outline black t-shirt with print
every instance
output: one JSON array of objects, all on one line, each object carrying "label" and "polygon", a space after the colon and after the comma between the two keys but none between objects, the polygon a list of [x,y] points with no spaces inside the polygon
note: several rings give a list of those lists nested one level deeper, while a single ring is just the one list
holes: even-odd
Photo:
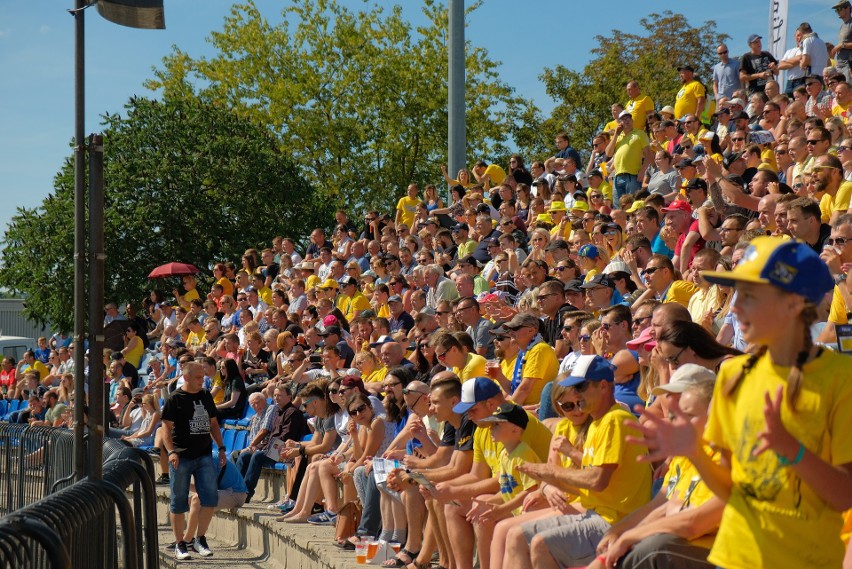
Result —
[{"label": "black t-shirt with print", "polygon": [[217,411],[212,397],[208,391],[204,390],[190,394],[179,387],[165,403],[162,414],[162,420],[173,422],[174,426],[172,437],[174,447],[180,458],[192,459],[212,454],[212,443],[210,433],[210,418],[217,418]]}]

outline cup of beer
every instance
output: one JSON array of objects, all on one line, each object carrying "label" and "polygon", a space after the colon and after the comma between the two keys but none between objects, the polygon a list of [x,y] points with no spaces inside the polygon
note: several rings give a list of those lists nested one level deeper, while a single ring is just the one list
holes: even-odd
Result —
[{"label": "cup of beer", "polygon": [[367,564],[368,543],[362,540],[357,543],[355,547],[356,559],[357,564]]}]

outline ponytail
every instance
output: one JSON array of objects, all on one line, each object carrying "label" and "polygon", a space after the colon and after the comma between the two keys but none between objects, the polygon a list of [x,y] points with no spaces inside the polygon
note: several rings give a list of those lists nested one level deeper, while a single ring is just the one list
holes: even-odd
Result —
[{"label": "ponytail", "polygon": [[803,379],[803,373],[802,368],[808,360],[813,347],[812,337],[810,331],[811,326],[818,318],[816,306],[810,302],[806,302],[804,307],[798,318],[803,327],[803,345],[802,350],[798,353],[795,364],[791,368],[787,380],[787,402],[791,411],[795,413],[795,405],[801,390]]}]

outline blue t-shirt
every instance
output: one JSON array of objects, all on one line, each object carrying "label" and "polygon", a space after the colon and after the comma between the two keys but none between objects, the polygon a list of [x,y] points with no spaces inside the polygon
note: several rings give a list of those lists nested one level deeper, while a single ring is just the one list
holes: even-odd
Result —
[{"label": "blue t-shirt", "polygon": [[50,349],[43,349],[37,348],[34,350],[34,354],[37,360],[41,361],[42,363],[47,364],[49,359]]}]

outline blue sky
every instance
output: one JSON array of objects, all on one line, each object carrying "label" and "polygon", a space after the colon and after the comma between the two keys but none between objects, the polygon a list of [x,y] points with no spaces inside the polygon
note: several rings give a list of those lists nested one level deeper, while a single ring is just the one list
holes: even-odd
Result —
[{"label": "blue sky", "polygon": [[[0,67],[3,71],[4,87],[0,91],[3,135],[0,139],[0,227],[4,230],[16,207],[35,207],[52,191],[53,178],[70,152],[69,143],[74,129],[73,74],[73,20],[66,10],[74,6],[73,0],[28,1],[0,0]],[[538,78],[543,69],[560,64],[579,70],[587,63],[594,36],[615,29],[638,31],[638,20],[653,11],[691,9],[686,14],[693,26],[713,18],[719,30],[729,34],[732,55],[746,51],[746,37],[753,32],[767,36],[769,0],[722,0],[689,4],[659,1],[643,2],[612,0],[601,6],[594,2],[487,0],[468,20],[467,39],[488,50],[492,58],[502,63],[503,78],[521,94],[532,99],[547,112],[552,106]],[[142,85],[174,44],[193,56],[212,54],[206,39],[211,31],[218,30],[232,3],[219,0],[166,0],[166,31],[135,30],[111,24],[89,9],[86,18],[86,133],[98,131],[102,112],[118,113],[131,95],[152,95]],[[825,40],[836,42],[839,22],[831,8],[832,0],[790,0],[789,38],[800,21],[808,21]],[[417,0],[374,0],[378,6],[404,5],[404,15],[416,24],[423,20]],[[271,21],[279,21],[281,1],[257,0],[257,5]],[[353,9],[364,4],[361,0],[338,0]]]}]

